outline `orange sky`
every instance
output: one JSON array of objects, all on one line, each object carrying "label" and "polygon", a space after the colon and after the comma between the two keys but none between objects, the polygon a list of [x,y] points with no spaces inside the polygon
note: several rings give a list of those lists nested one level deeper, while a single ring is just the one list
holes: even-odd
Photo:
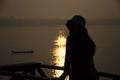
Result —
[{"label": "orange sky", "polygon": [[0,17],[15,18],[48,18],[59,19],[57,18],[67,19],[76,14],[80,14],[87,18],[88,19],[105,19],[117,18],[119,17],[120,19],[120,1],[118,0],[86,0],[54,0],[1,0],[0,10]]}]

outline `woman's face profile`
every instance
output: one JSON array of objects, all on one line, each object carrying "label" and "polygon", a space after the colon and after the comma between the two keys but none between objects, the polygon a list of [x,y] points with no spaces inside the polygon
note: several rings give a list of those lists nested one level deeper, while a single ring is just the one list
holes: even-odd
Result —
[{"label": "woman's face profile", "polygon": [[67,28],[71,31],[76,31],[80,30],[80,26],[79,25],[74,23],[72,20],[68,20],[66,24]]},{"label": "woman's face profile", "polygon": [[66,26],[70,26],[74,25],[74,22],[72,20],[68,20],[66,24]]},{"label": "woman's face profile", "polygon": [[72,29],[75,24],[74,23],[72,20],[68,20],[66,23],[67,28],[70,30]]}]

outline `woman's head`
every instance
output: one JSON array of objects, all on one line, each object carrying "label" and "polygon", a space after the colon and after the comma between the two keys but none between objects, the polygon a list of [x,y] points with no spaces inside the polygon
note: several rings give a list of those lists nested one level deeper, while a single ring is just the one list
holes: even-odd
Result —
[{"label": "woman's head", "polygon": [[67,21],[66,25],[69,30],[78,29],[78,30],[81,29],[85,29],[86,20],[85,22],[85,20],[82,16],[76,15],[75,16],[74,15],[72,19]]},{"label": "woman's head", "polygon": [[76,15],[72,17],[74,18],[70,19],[76,24],[80,25],[81,27],[85,27],[86,22],[85,18],[79,15]]}]

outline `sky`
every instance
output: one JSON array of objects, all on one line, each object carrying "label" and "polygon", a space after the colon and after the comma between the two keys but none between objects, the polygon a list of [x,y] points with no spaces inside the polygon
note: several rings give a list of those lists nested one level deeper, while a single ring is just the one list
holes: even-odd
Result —
[{"label": "sky", "polygon": [[1,17],[18,18],[44,18],[42,19],[49,18],[58,18],[67,19],[76,14],[80,14],[89,19],[96,19],[116,18],[120,17],[119,12],[120,14],[120,1],[118,0],[87,0],[69,0],[38,0],[1,0],[1,13],[0,11]]},{"label": "sky", "polygon": [[[95,63],[98,70],[111,73],[120,74],[120,58],[119,60],[120,54],[120,5],[120,1],[118,0],[0,0],[0,52],[0,64],[9,64],[19,62],[35,61],[37,62],[41,61],[44,63],[49,63],[47,62],[50,58],[50,55],[48,55],[51,47],[53,47],[53,42],[56,38],[60,29],[64,29],[67,33],[67,31],[65,27],[65,21],[71,18],[72,16],[77,15],[81,15],[85,17],[87,21],[88,22],[87,27],[88,30],[90,35],[95,42],[97,46],[95,58]],[[35,52],[35,54],[21,55],[11,55],[11,50],[14,50],[32,50],[32,48]],[[7,20],[4,22],[7,24],[1,24],[3,20]],[[39,56],[43,56],[40,59]],[[22,26],[19,25],[22,23]],[[44,21],[41,23],[39,22]],[[61,21],[60,23],[58,22]],[[35,24],[37,23],[38,25]],[[51,26],[49,25],[52,24]]]}]

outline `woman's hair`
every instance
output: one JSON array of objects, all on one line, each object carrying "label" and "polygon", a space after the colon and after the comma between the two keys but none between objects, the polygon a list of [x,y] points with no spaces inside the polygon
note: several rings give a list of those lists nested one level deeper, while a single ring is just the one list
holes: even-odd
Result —
[{"label": "woman's hair", "polygon": [[85,29],[86,20],[81,16],[77,15],[75,15],[75,17],[74,15],[72,19],[67,21],[66,25],[69,30],[71,30],[72,27],[76,25],[80,27],[81,29]]},{"label": "woman's hair", "polygon": [[76,15],[72,17],[74,18],[70,19],[76,24],[81,25],[79,26],[85,27],[86,22],[85,18],[79,15]]}]

